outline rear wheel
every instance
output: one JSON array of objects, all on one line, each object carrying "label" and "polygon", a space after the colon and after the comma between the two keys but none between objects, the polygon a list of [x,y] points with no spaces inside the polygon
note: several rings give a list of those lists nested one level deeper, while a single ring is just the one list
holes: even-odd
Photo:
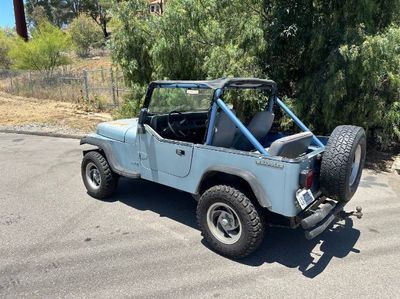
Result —
[{"label": "rear wheel", "polygon": [[86,153],[82,161],[81,170],[82,178],[85,186],[87,190],[88,194],[95,198],[100,199],[105,199],[109,197],[113,194],[115,190],[117,185],[118,177],[111,169],[105,157],[100,153],[96,151],[91,151]]},{"label": "rear wheel", "polygon": [[358,187],[364,165],[366,152],[366,137],[363,128],[355,126],[344,125],[336,127],[329,138],[322,160],[320,178],[322,192],[328,197],[339,201],[346,202],[350,200],[356,191]]},{"label": "rear wheel", "polygon": [[241,192],[232,187],[223,185],[218,185],[211,188],[204,192],[199,201],[197,208],[197,219],[202,232],[205,239],[212,248],[223,255],[233,258],[239,258],[244,257],[255,251],[262,241],[264,232],[264,226],[259,213],[249,199]]}]

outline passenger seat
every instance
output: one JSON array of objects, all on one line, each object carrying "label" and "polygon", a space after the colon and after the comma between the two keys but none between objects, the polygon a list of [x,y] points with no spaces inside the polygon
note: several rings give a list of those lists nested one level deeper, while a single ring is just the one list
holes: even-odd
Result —
[{"label": "passenger seat", "polygon": [[296,158],[302,154],[306,153],[307,150],[311,142],[313,135],[311,132],[307,131],[308,132],[304,132],[292,135],[275,140],[268,149],[268,153],[272,156],[280,156],[288,158]]},{"label": "passenger seat", "polygon": [[[248,124],[247,128],[260,143],[263,140],[270,130],[272,126],[274,118],[274,113],[267,111],[260,111],[255,114],[252,119]],[[249,151],[255,148],[242,133],[238,130],[238,134],[235,139],[233,146],[233,148],[244,151]]]}]

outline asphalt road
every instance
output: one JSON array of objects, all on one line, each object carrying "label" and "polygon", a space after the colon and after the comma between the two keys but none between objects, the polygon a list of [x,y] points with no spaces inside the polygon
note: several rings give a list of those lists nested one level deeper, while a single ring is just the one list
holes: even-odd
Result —
[{"label": "asphalt road", "polygon": [[240,261],[233,261],[220,256],[206,247],[197,228],[194,215],[196,204],[190,195],[144,181],[122,180],[113,202],[102,202],[88,196],[81,181],[80,170],[81,151],[77,140],[0,133],[0,298],[25,297],[29,298],[84,297],[108,298],[112,297],[179,298],[270,298],[296,297],[305,298],[349,297],[362,298],[398,298],[400,290],[400,175],[364,171],[361,187],[348,207],[363,206],[364,218],[341,222],[315,240],[307,241],[300,230],[270,228],[260,250],[250,257]]}]

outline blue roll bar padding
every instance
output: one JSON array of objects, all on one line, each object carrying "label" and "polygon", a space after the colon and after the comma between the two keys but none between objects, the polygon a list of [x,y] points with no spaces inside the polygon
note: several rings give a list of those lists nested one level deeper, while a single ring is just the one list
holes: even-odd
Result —
[{"label": "blue roll bar padding", "polygon": [[206,142],[207,145],[211,145],[213,137],[215,121],[216,117],[217,110],[217,106],[216,102],[213,102],[211,110],[211,112],[208,126]]},{"label": "blue roll bar padding", "polygon": [[216,99],[218,99],[223,94],[223,90],[222,89],[218,89],[214,92],[213,99],[209,121],[207,132],[206,143],[207,145],[211,145],[213,137],[214,132],[215,120],[216,120],[217,108]]},{"label": "blue roll bar padding", "polygon": [[271,96],[269,99],[268,107],[268,111],[272,113],[273,111],[274,100],[274,96]]},{"label": "blue roll bar padding", "polygon": [[216,101],[216,102],[221,109],[222,109],[224,113],[226,113],[231,121],[235,124],[248,140],[260,153],[268,156],[269,155],[267,151],[265,149],[259,142],[251,133],[242,123],[236,116],[226,105],[219,97]]},{"label": "blue roll bar padding", "polygon": [[[275,100],[278,104],[293,120],[300,128],[301,130],[305,131],[309,131],[311,132],[304,124],[280,99],[279,99],[276,95]],[[313,141],[319,146],[323,148],[325,147],[323,143],[313,134]]]}]

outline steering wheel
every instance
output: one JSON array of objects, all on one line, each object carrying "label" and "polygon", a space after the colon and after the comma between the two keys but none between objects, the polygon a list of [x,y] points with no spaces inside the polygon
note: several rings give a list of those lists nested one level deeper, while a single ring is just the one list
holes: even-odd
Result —
[{"label": "steering wheel", "polygon": [[[169,128],[172,133],[177,137],[183,137],[185,138],[189,136],[191,127],[189,126],[190,122],[185,115],[178,111],[172,111],[168,114],[167,123]],[[174,117],[176,119],[177,116],[181,120],[173,120]]]}]

